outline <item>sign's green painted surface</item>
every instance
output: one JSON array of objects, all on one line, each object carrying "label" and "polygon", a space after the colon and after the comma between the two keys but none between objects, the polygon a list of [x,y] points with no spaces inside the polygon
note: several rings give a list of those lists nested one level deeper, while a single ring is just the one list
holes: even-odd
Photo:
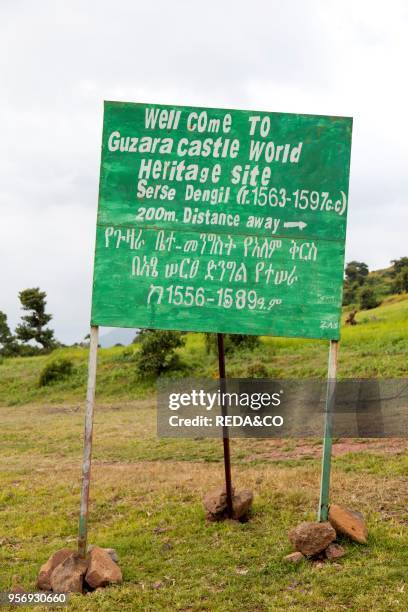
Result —
[{"label": "sign's green painted surface", "polygon": [[340,325],[352,123],[351,118],[109,102],[105,106],[91,321],[93,325],[172,329],[338,339]]}]

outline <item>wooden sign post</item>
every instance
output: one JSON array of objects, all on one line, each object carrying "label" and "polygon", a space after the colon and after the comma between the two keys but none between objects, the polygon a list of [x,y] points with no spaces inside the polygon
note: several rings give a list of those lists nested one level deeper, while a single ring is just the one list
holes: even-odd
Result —
[{"label": "wooden sign post", "polygon": [[85,420],[84,443],[82,473],[82,482],[79,525],[78,548],[79,555],[84,559],[87,551],[87,530],[89,499],[89,495],[91,472],[92,445],[93,429],[93,421],[96,381],[98,340],[98,326],[92,326],[90,332],[90,339],[87,392],[87,396]]},{"label": "wooden sign post", "polygon": [[339,345],[338,341],[330,341],[327,383],[323,446],[321,475],[320,494],[318,513],[318,521],[328,521],[331,466],[332,444],[332,419],[335,400],[338,354]]}]

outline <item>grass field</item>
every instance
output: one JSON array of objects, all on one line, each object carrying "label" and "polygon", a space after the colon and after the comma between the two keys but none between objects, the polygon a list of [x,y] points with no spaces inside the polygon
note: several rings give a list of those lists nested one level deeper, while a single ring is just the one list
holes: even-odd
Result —
[{"label": "grass field", "polygon": [[[408,455],[406,442],[385,440],[378,443],[334,444],[332,500],[363,511],[371,534],[367,547],[344,542],[348,554],[336,564],[287,566],[281,560],[291,549],[287,537],[288,529],[301,521],[315,518],[318,499],[320,442],[300,441],[232,440],[233,480],[237,488],[251,487],[255,495],[253,514],[249,523],[205,524],[201,499],[205,491],[223,482],[222,445],[218,440],[159,440],[155,431],[155,401],[152,383],[135,379],[133,349],[117,348],[100,351],[95,422],[93,478],[91,492],[90,543],[117,548],[124,577],[123,585],[71,598],[70,610],[238,610],[242,611],[305,610],[400,611],[408,609],[408,513]],[[38,387],[39,373],[53,356],[6,360],[0,365],[0,398],[2,426],[0,434],[0,590],[7,590],[15,582],[32,591],[38,569],[53,551],[65,546],[75,547],[78,516],[87,350],[65,348],[57,353],[71,356],[76,364],[73,377],[45,388]],[[358,313],[359,326],[344,329],[340,355],[339,376],[408,376],[408,298],[397,299],[390,299],[379,309]],[[227,357],[228,375],[245,376],[256,361],[266,366],[269,376],[324,376],[326,367],[327,343],[268,338],[257,351]],[[205,353],[202,335],[192,333],[180,353],[189,374],[215,376],[216,358]]]},{"label": "grass field", "polygon": [[[358,326],[343,328],[339,364],[339,377],[399,377],[408,375],[408,295],[389,297],[381,307],[368,311],[361,311],[357,316]],[[20,405],[33,402],[60,403],[65,401],[83,403],[86,391],[88,349],[82,348],[65,348],[54,351],[52,355],[7,359],[0,363],[0,405]],[[327,367],[327,342],[321,341],[263,337],[259,348],[252,351],[240,351],[232,355],[227,355],[227,375],[231,377],[246,377],[255,375],[259,364],[265,369],[269,377],[325,377]],[[135,365],[136,344],[126,348],[118,347],[99,350],[97,386],[99,399],[112,401],[141,399],[151,396],[155,389],[155,382],[138,380]],[[185,368],[177,374],[184,376],[214,377],[218,376],[216,355],[205,351],[203,334],[187,334],[186,346],[178,351]],[[71,377],[47,387],[40,387],[38,383],[41,371],[47,363],[59,357],[71,358],[74,364],[74,372]]]}]

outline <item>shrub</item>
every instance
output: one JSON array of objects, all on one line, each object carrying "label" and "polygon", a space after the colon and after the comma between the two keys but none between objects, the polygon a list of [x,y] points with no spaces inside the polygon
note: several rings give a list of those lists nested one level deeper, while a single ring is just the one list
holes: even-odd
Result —
[{"label": "shrub", "polygon": [[380,305],[381,301],[377,297],[375,293],[372,289],[367,287],[362,290],[360,294],[360,308],[366,310],[370,309],[375,308]]},{"label": "shrub", "polygon": [[253,349],[257,347],[259,343],[259,337],[255,335],[237,334],[229,334],[229,341],[234,349]]},{"label": "shrub", "polygon": [[157,376],[166,371],[179,368],[181,366],[179,358],[175,353],[175,349],[185,345],[185,340],[181,332],[166,330],[143,330],[139,335],[139,342],[140,350],[137,356],[137,370],[140,377],[145,376]]},{"label": "shrub", "polygon": [[268,373],[267,369],[263,363],[261,361],[257,360],[258,361],[254,361],[248,365],[247,370],[247,376],[250,378],[268,378]]},{"label": "shrub", "polygon": [[[231,353],[237,350],[246,349],[252,350],[258,346],[259,342],[259,337],[255,335],[237,334],[224,334],[224,349],[225,353]],[[207,353],[212,352],[217,352],[217,334],[211,333],[205,333],[205,342]]]},{"label": "shrub", "polygon": [[63,380],[72,374],[73,368],[73,362],[69,359],[64,358],[60,358],[50,362],[44,367],[40,375],[39,384],[41,386],[45,386],[57,381]]}]

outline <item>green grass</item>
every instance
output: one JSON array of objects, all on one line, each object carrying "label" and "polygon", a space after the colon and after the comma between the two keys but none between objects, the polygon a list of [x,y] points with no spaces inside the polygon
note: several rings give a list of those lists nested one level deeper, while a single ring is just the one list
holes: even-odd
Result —
[{"label": "green grass", "polygon": [[[408,565],[408,546],[406,496],[407,453],[395,454],[369,450],[333,458],[332,499],[360,510],[366,515],[370,534],[367,547],[344,541],[348,554],[338,563],[319,568],[307,562],[296,568],[282,563],[282,557],[291,550],[286,531],[299,522],[314,519],[318,501],[319,459],[296,459],[296,442],[287,445],[288,461],[271,461],[267,456],[277,445],[271,440],[232,440],[233,478],[236,488],[251,488],[255,495],[253,514],[249,523],[206,524],[201,499],[206,490],[223,484],[222,446],[218,440],[156,440],[154,400],[96,405],[93,477],[91,490],[90,543],[117,548],[124,577],[123,585],[72,598],[71,610],[273,610],[405,610],[408,602],[404,587]],[[83,411],[68,403],[58,407],[35,405],[3,408],[0,454],[0,544],[0,590],[9,589],[13,581],[33,590],[38,569],[51,553],[64,546],[75,547],[79,501]]]},{"label": "green grass", "polygon": [[[359,312],[356,318],[359,324],[353,327],[343,327],[339,363],[339,377],[398,377],[408,375],[408,295],[390,297],[377,309]],[[42,401],[49,403],[83,401],[86,388],[88,350],[81,348],[67,348],[54,351],[51,355],[21,358],[5,359],[0,364],[0,405],[16,405]],[[310,340],[263,337],[258,349],[251,351],[240,351],[227,356],[227,374],[231,377],[247,377],[253,363],[260,363],[265,367],[269,377],[322,377],[326,376],[327,352],[327,342]],[[127,348],[119,347],[99,350],[97,388],[99,397],[109,401],[116,399],[129,400],[148,397],[154,390],[155,386],[153,382],[139,380],[136,373],[135,356],[137,344]],[[178,351],[185,368],[178,375],[205,377],[217,377],[217,356],[205,352],[203,334],[191,334],[186,335],[186,346]],[[38,383],[41,371],[49,361],[61,358],[73,359],[74,373],[69,377],[46,387],[40,387]]]},{"label": "green grass", "polygon": [[[154,384],[136,379],[133,348],[100,349],[99,353],[89,543],[117,548],[124,577],[123,585],[72,598],[68,609],[89,611],[158,610],[259,612],[289,610],[405,611],[408,607],[408,535],[407,530],[408,456],[406,443],[385,440],[381,446],[364,441],[364,449],[333,457],[332,500],[364,512],[370,530],[367,547],[343,541],[348,554],[336,564],[286,566],[281,558],[291,550],[286,531],[301,521],[315,519],[318,500],[321,446],[318,441],[232,439],[233,484],[238,488],[251,488],[255,495],[253,514],[249,523],[206,524],[201,501],[204,492],[223,483],[222,444],[217,440],[160,439],[156,438]],[[78,517],[84,406],[87,370],[87,349],[58,349],[51,356],[4,360],[0,365],[0,563],[0,591],[17,582],[32,591],[40,565],[59,547],[75,547]],[[339,376],[407,376],[408,367],[408,297],[389,298],[380,308],[357,314],[358,326],[343,329],[339,367]],[[264,338],[258,350],[227,355],[227,371],[230,376],[246,376],[250,364],[261,362],[271,376],[326,376],[327,342]],[[216,356],[206,354],[202,334],[190,334],[180,354],[189,376],[216,376]],[[39,374],[48,361],[62,357],[74,360],[73,376],[46,387],[38,386]]]}]

